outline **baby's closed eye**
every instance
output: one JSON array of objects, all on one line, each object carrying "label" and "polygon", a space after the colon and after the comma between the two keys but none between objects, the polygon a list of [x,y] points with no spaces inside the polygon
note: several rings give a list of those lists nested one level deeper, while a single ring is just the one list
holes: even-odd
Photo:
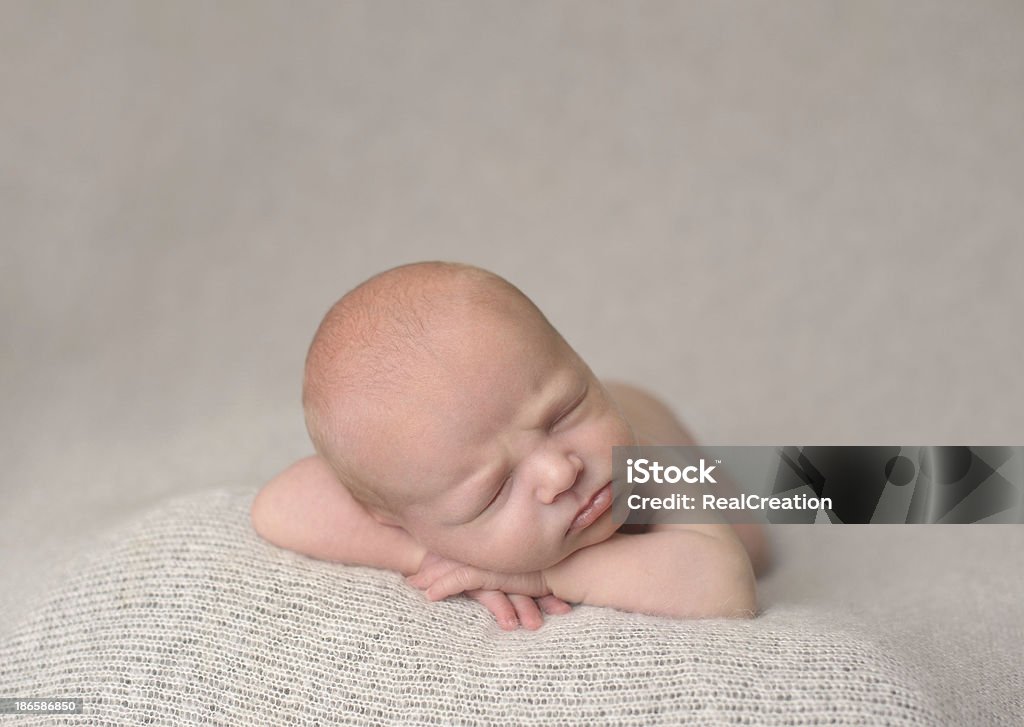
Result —
[{"label": "baby's closed eye", "polygon": [[548,427],[549,432],[555,430],[559,425],[563,425],[572,418],[575,413],[582,409],[582,406],[589,390],[588,385],[581,394],[566,408],[560,413],[556,417]]}]

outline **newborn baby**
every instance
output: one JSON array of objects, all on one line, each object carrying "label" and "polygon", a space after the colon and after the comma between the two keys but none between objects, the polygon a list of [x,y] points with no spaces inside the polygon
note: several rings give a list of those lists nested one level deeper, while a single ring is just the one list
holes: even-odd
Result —
[{"label": "newborn baby", "polygon": [[630,386],[601,382],[527,297],[504,279],[481,269],[453,263],[419,263],[395,268],[373,277],[339,299],[322,320],[306,358],[303,398],[307,427],[317,454],[300,460],[269,482],[252,502],[252,521],[257,532],[269,542],[316,558],[399,571],[432,601],[463,593],[488,607],[503,628],[539,628],[543,613],[565,613],[577,602],[676,618],[751,617],[757,610],[755,574],[768,563],[768,543],[758,525],[699,524],[617,527],[612,518],[612,446],[635,444],[695,444],[673,414],[653,396]]}]

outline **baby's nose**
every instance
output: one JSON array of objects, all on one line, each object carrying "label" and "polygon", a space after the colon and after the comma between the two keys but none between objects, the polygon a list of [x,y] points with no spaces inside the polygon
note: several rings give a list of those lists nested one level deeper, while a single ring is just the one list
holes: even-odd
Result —
[{"label": "baby's nose", "polygon": [[542,498],[545,504],[549,504],[559,495],[563,492],[570,489],[575,485],[584,466],[581,458],[574,453],[553,458],[548,462],[547,471],[544,476],[544,485],[542,493]]}]

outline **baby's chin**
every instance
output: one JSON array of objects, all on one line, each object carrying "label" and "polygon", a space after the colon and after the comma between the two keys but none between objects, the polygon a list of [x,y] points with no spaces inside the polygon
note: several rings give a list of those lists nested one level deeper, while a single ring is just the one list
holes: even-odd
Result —
[{"label": "baby's chin", "polygon": [[476,566],[485,570],[502,573],[528,573],[543,570],[554,565],[564,559],[565,555],[557,553],[523,557],[507,557],[477,558]]},{"label": "baby's chin", "polygon": [[563,540],[558,547],[547,550],[528,554],[518,554],[507,557],[498,556],[480,559],[490,561],[477,566],[488,570],[507,573],[522,573],[538,571],[550,568],[583,548],[605,541],[615,533],[618,527],[611,517],[611,509],[596,521],[582,531]]},{"label": "baby's chin", "polygon": [[478,567],[487,570],[503,573],[528,573],[543,570],[552,566],[565,559],[574,549],[570,547],[563,549],[556,549],[527,553],[482,555],[477,552],[475,563],[472,559],[464,562],[471,562]]}]

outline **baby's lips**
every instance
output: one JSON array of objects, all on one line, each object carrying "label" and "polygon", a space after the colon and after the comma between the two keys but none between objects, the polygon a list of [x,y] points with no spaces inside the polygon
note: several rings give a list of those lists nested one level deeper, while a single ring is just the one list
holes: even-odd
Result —
[{"label": "baby's lips", "polygon": [[613,496],[612,491],[612,483],[610,482],[592,495],[590,500],[584,506],[571,523],[567,533],[579,532],[589,526],[608,510],[611,505]]}]

